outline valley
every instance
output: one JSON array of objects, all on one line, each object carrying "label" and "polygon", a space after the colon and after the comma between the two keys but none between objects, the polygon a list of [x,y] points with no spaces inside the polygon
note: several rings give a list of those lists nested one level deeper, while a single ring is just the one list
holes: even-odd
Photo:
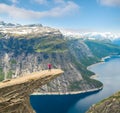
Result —
[{"label": "valley", "polygon": [[64,72],[62,75],[53,80],[52,80],[47,84],[39,88],[34,90],[34,93],[39,94],[72,94],[75,92],[81,93],[80,92],[92,91],[101,89],[103,87],[103,83],[97,80],[89,78],[96,73],[94,73],[87,69],[88,66],[96,63],[101,62],[101,58],[111,55],[119,55],[120,53],[120,46],[116,44],[111,41],[105,40],[96,40],[85,38],[77,38],[73,35],[71,39],[69,36],[64,36],[60,31],[60,30],[44,26],[40,24],[38,25],[34,24],[30,25],[17,25],[4,23],[4,25],[1,25],[0,30],[0,81],[17,78],[33,72],[42,71],[47,69],[47,64],[50,63],[52,64],[52,68],[58,69],[62,69]]}]

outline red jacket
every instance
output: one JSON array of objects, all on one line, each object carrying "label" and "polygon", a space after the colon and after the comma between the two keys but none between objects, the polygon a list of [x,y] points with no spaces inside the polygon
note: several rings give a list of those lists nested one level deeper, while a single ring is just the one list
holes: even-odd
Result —
[{"label": "red jacket", "polygon": [[48,64],[48,68],[51,69],[52,65],[50,64]]}]

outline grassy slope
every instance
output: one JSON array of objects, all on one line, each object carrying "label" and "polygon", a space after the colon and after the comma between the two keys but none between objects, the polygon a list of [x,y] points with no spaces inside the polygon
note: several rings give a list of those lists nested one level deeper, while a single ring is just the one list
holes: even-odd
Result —
[{"label": "grassy slope", "polygon": [[67,49],[65,40],[64,40],[60,38],[54,37],[50,38],[52,37],[48,38],[50,37],[44,37],[46,38],[42,38],[39,42],[34,45],[34,48],[35,52],[63,52],[67,51]]},{"label": "grassy slope", "polygon": [[97,41],[86,40],[85,42],[91,50],[94,55],[95,56],[99,58],[101,58],[107,56],[116,54],[120,54],[120,46],[119,46],[109,43]]}]

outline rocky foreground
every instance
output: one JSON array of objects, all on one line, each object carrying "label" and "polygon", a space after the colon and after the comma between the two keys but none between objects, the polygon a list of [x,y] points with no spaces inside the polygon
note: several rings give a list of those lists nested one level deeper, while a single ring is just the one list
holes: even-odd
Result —
[{"label": "rocky foreground", "polygon": [[45,70],[47,71],[36,72],[29,74],[26,75],[22,77],[17,78],[10,80],[4,81],[0,83],[0,113],[35,113],[35,112],[32,108],[30,104],[29,97],[34,91],[36,89],[47,83],[54,78],[63,73],[63,71],[59,69],[52,69],[51,71]]},{"label": "rocky foreground", "polygon": [[117,93],[112,96],[108,98],[103,100],[103,101],[100,102],[95,105],[92,106],[87,113],[120,113],[120,92]]}]

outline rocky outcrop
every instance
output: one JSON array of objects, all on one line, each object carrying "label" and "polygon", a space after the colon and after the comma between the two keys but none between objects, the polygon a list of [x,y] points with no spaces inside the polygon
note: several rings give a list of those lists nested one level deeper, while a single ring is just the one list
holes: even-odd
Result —
[{"label": "rocky outcrop", "polygon": [[120,113],[120,92],[117,93],[112,96],[108,98],[103,100],[95,105],[94,105],[89,109],[87,113]]},{"label": "rocky outcrop", "polygon": [[89,78],[93,73],[89,71],[88,71],[86,67],[91,64],[96,62],[96,58],[94,61],[95,56],[94,56],[89,48],[84,42],[84,40],[68,40],[63,37],[59,30],[48,27],[45,27],[41,25],[36,25],[16,26],[12,26],[12,27],[7,25],[7,27],[4,27],[6,26],[0,28],[0,80],[7,79],[5,78],[10,78],[10,79],[15,77],[24,75],[27,73],[29,73],[42,70],[47,69],[47,63],[51,63],[53,68],[60,68],[66,72],[61,76],[54,80],[53,80],[48,84],[39,89],[35,91],[44,93],[51,92],[59,92],[64,93],[74,91],[80,91],[92,89],[96,88],[101,87],[101,83],[95,80],[93,80]]},{"label": "rocky outcrop", "polygon": [[7,80],[3,82],[0,83],[0,113],[35,113],[31,107],[29,99],[30,94],[32,94],[35,90],[36,89],[47,83],[54,78],[55,78],[59,75],[63,73],[63,71],[59,69],[52,69],[51,71],[47,70],[46,71],[36,72],[29,74],[25,75],[22,77],[16,78],[11,80]]}]

